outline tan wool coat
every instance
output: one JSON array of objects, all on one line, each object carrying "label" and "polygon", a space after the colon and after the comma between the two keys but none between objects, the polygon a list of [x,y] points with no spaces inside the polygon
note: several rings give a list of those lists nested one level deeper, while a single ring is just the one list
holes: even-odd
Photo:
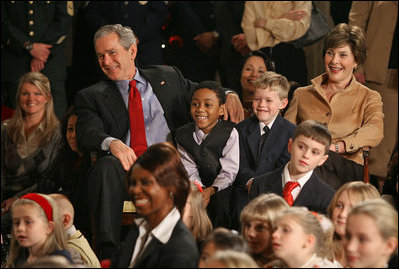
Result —
[{"label": "tan wool coat", "polygon": [[340,140],[345,141],[345,148],[346,152],[343,156],[359,164],[363,165],[362,146],[369,146],[373,147],[379,144],[383,137],[383,122],[382,101],[379,93],[357,82],[354,76],[348,86],[343,90],[334,94],[329,102],[324,91],[321,86],[323,81],[327,81],[327,74],[323,74],[311,80],[311,85],[299,88],[294,93],[293,98],[285,115],[285,118],[297,125],[305,120],[312,119],[320,122],[326,125],[331,133],[333,142]]}]

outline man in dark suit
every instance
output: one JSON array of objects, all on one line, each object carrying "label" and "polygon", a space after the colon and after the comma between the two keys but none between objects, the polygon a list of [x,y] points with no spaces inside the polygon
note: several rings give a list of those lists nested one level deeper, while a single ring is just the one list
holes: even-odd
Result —
[{"label": "man in dark suit", "polygon": [[[254,178],[249,194],[250,200],[263,193],[275,193],[284,197],[287,201],[289,205],[298,206],[304,206],[311,210],[325,214],[328,206],[334,194],[334,190],[320,179],[314,169],[318,166],[322,165],[328,158],[328,153],[331,142],[331,136],[327,128],[322,124],[312,120],[308,120],[301,123],[296,129],[292,139],[289,140],[288,149],[291,154],[290,161],[283,167],[263,175]],[[289,189],[289,185],[294,186]]]},{"label": "man in dark suit", "polygon": [[15,109],[15,96],[17,89],[19,78],[28,71],[41,72],[49,78],[51,87],[51,91],[54,101],[54,108],[57,116],[60,120],[66,111],[67,103],[65,88],[65,81],[67,74],[66,69],[67,61],[65,45],[68,31],[74,12],[72,1],[2,1],[1,6],[1,93],[2,104]]},{"label": "man in dark suit", "polygon": [[[100,67],[109,80],[100,82],[78,92],[75,98],[75,105],[78,116],[77,129],[77,135],[78,147],[84,151],[96,151],[105,156],[97,160],[89,177],[89,199],[96,227],[96,238],[100,259],[112,257],[118,250],[120,246],[121,223],[123,202],[128,199],[124,183],[126,173],[137,158],[137,154],[129,145],[131,141],[135,142],[137,135],[131,136],[130,131],[130,121],[138,116],[129,117],[128,106],[130,81],[134,80],[141,99],[146,142],[148,146],[160,142],[167,141],[176,129],[189,121],[187,94],[193,89],[196,83],[186,80],[176,68],[165,66],[153,66],[147,69],[136,68],[135,61],[137,50],[136,40],[133,31],[128,27],[117,24],[102,26],[94,36],[95,48]],[[240,121],[243,117],[243,112],[241,104],[236,94],[228,94],[226,103],[232,121]],[[225,113],[225,120],[229,116]]]}]

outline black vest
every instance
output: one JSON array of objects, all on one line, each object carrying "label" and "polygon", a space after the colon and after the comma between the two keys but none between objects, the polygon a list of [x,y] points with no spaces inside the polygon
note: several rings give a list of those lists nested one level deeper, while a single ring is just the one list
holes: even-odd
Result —
[{"label": "black vest", "polygon": [[199,146],[193,138],[193,134],[195,130],[195,123],[189,123],[177,129],[175,137],[177,142],[193,157],[198,168],[200,177],[203,184],[207,187],[212,185],[221,168],[221,165],[219,160],[222,155],[223,150],[231,134],[231,132],[235,124],[224,120],[219,120],[203,142]]}]

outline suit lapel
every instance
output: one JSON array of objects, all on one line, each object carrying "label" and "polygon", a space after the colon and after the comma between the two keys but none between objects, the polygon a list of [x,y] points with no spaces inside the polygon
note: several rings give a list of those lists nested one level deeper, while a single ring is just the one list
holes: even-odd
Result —
[{"label": "suit lapel", "polygon": [[305,206],[309,204],[313,204],[315,203],[315,199],[314,195],[316,195],[315,190],[314,192],[313,185],[315,184],[316,176],[314,170],[310,178],[309,179],[305,184],[303,188],[300,192],[296,200],[295,200],[293,206],[298,205]]},{"label": "suit lapel", "polygon": [[156,255],[156,253],[160,253],[164,245],[159,240],[154,237],[153,237],[149,244],[137,261],[134,267],[138,267],[139,268],[144,266],[142,265],[147,265],[151,263],[146,262],[146,260],[151,259],[157,259],[159,255]]},{"label": "suit lapel", "polygon": [[121,130],[125,130],[126,126],[123,124],[130,120],[129,119],[128,110],[127,110],[121,94],[118,89],[116,85],[113,81],[109,81],[105,90],[103,94],[105,104],[107,105],[109,109],[108,110],[114,119],[115,123],[118,127]]},{"label": "suit lapel", "polygon": [[248,135],[246,138],[250,153],[255,163],[257,158],[257,154],[258,146],[260,139],[260,129],[259,122],[256,117],[252,117],[247,128]]}]

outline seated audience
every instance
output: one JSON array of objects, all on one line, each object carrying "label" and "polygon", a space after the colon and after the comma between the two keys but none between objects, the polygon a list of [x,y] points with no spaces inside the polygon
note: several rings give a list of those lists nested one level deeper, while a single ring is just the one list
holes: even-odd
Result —
[{"label": "seated audience", "polygon": [[191,233],[181,219],[190,188],[190,182],[179,155],[176,149],[170,143],[165,142],[152,145],[136,160],[127,174],[125,184],[130,197],[135,206],[139,217],[134,220],[134,225],[122,245],[120,255],[115,256],[112,260],[111,266],[120,268],[127,267],[172,267],[195,268],[198,263],[199,255],[195,241]]},{"label": "seated audience", "polygon": [[64,229],[63,230],[62,219],[56,203],[52,198],[47,195],[36,193],[29,193],[16,200],[11,207],[11,214],[13,223],[11,243],[9,257],[7,261],[7,267],[19,267],[26,262],[33,262],[41,257],[51,255],[60,255],[66,257],[73,264],[70,254],[66,249],[67,247]]},{"label": "seated audience", "polygon": [[325,214],[328,205],[334,194],[334,190],[320,179],[314,169],[324,163],[328,157],[328,151],[331,141],[331,136],[326,126],[318,122],[312,120],[308,120],[298,125],[293,136],[289,141],[288,146],[288,150],[291,155],[290,161],[284,166],[263,175],[254,178],[249,195],[251,199],[262,193],[267,193],[272,192],[284,197],[284,198],[290,206],[304,206],[313,211]]},{"label": "seated audience", "polygon": [[191,186],[190,193],[187,199],[186,206],[185,204],[182,220],[186,225],[192,233],[197,243],[198,249],[207,236],[211,233],[213,229],[211,220],[209,218],[205,207],[203,201],[202,196],[203,190],[199,183],[195,182],[191,182]]},{"label": "seated audience", "polygon": [[233,250],[220,250],[210,257],[205,264],[205,268],[258,268],[258,266],[251,256],[246,253],[241,252]]},{"label": "seated audience", "polygon": [[[172,140],[176,129],[190,121],[188,110],[189,105],[187,96],[197,84],[183,77],[180,71],[174,67],[161,65],[142,68],[137,67],[135,61],[137,54],[137,40],[134,33],[129,27],[118,24],[102,26],[95,34],[93,39],[99,66],[108,79],[90,86],[76,93],[74,104],[78,116],[77,129],[77,136],[78,148],[83,152],[98,151],[98,159],[94,165],[87,181],[90,186],[89,199],[89,207],[93,213],[96,224],[95,230],[100,259],[109,258],[119,251],[122,226],[122,218],[121,214],[124,201],[128,199],[128,195],[123,187],[123,183],[126,173],[134,162],[147,148],[153,144]],[[238,122],[243,119],[243,112],[240,100],[236,93],[228,93],[226,97],[226,106],[224,117],[234,122]]]},{"label": "seated audience", "polygon": [[48,78],[39,72],[30,72],[25,74],[20,78],[16,98],[16,108],[14,116],[2,123],[1,133],[2,163],[2,199],[1,204],[2,212],[2,216],[1,220],[3,233],[9,233],[10,229],[10,221],[9,214],[5,215],[8,211],[14,201],[25,194],[33,192],[39,192],[48,193],[44,183],[49,178],[56,166],[56,160],[61,144],[61,135],[59,129],[59,122],[54,112],[54,108],[50,85]]},{"label": "seated audience", "polygon": [[381,197],[378,191],[373,185],[364,183],[363,181],[347,182],[339,188],[334,195],[327,209],[328,216],[330,217],[334,225],[333,246],[334,261],[344,267],[348,267],[348,263],[344,254],[343,243],[344,239],[348,213],[353,206],[363,201],[371,199],[377,199]]},{"label": "seated audience", "polygon": [[101,268],[100,263],[89,243],[83,234],[78,230],[76,228],[74,224],[74,210],[73,206],[66,196],[59,194],[50,194],[49,196],[54,199],[57,204],[59,210],[61,214],[63,227],[66,233],[67,242],[67,246],[75,250],[80,254],[82,263],[86,266],[94,268]]},{"label": "seated audience", "polygon": [[229,188],[235,180],[238,171],[239,163],[239,140],[238,133],[233,123],[219,119],[223,115],[225,108],[225,92],[218,83],[211,81],[204,81],[196,86],[191,97],[190,113],[194,122],[184,125],[176,130],[176,136],[177,148],[181,156],[183,164],[188,173],[190,180],[198,183],[204,188],[202,194],[205,206],[214,227],[228,227],[229,223],[229,203],[231,188]]},{"label": "seated audience", "polygon": [[376,199],[363,202],[354,206],[350,211],[347,218],[346,231],[343,244],[344,246],[346,259],[350,268],[387,268],[389,259],[397,252],[398,240],[398,213],[390,204],[382,199]]},{"label": "seated audience", "polygon": [[242,229],[241,227],[242,234],[249,247],[252,256],[259,267],[267,267],[271,264],[275,264],[276,263],[272,248],[271,239],[271,234],[273,233],[275,225],[275,221],[279,215],[289,207],[285,200],[281,197],[273,193],[262,194],[254,199],[247,205],[246,205],[241,213],[241,217]]},{"label": "seated audience", "polygon": [[341,23],[331,30],[324,41],[323,54],[326,73],[311,80],[311,85],[296,90],[289,107],[285,114],[285,118],[294,123],[298,124],[309,119],[321,122],[330,130],[332,137],[328,160],[316,170],[322,180],[330,185],[336,191],[340,186],[349,181],[362,180],[363,176],[363,146],[376,147],[383,137],[383,117],[381,97],[379,93],[357,82],[353,72],[359,68],[366,60],[366,49],[365,38],[360,28],[356,26]]},{"label": "seated audience", "polygon": [[275,225],[275,230],[272,235],[272,246],[274,254],[277,258],[282,260],[288,268],[311,268],[315,267],[320,268],[338,268],[338,266],[334,264],[324,256],[326,252],[325,237],[325,232],[329,230],[333,223],[329,222],[323,225],[322,225],[316,215],[309,211],[303,207],[292,207],[283,212],[277,219]]},{"label": "seated audience", "polygon": [[289,84],[287,80],[284,76],[269,71],[262,74],[252,83],[255,89],[252,97],[253,101],[252,105],[254,114],[253,116],[237,124],[236,128],[239,132],[240,150],[240,166],[238,174],[233,186],[233,192],[231,204],[232,219],[230,228],[238,230],[240,213],[243,207],[249,202],[248,191],[254,177],[274,170],[285,165],[289,161],[290,155],[287,148],[288,142],[295,130],[296,126],[281,116],[280,111],[285,108],[288,102],[287,97],[289,90]]},{"label": "seated audience", "polygon": [[248,253],[249,249],[247,244],[243,238],[239,235],[234,232],[222,227],[220,227],[213,230],[211,234],[206,238],[201,247],[201,254],[198,266],[200,268],[204,268],[208,259],[218,251],[223,250],[232,250],[244,253]]}]

